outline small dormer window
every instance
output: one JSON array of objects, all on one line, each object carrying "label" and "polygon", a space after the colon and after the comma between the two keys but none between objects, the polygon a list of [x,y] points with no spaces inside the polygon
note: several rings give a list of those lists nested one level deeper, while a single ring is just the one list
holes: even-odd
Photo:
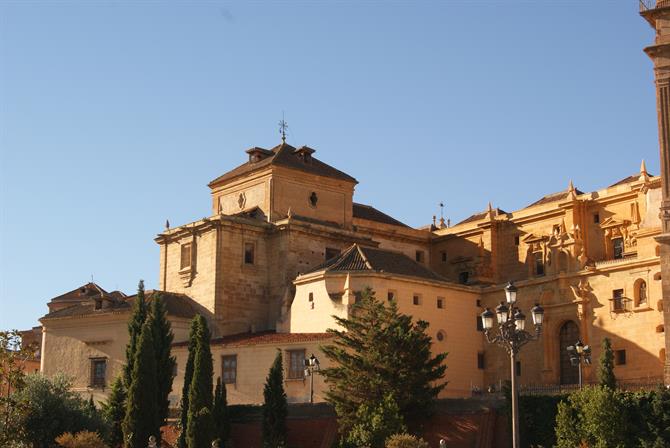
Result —
[{"label": "small dormer window", "polygon": [[309,198],[310,205],[313,207],[317,207],[318,197],[316,192],[312,192]]}]

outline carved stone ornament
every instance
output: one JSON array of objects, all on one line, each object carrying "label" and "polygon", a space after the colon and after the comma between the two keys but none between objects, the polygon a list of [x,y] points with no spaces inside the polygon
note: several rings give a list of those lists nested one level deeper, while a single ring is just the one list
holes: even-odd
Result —
[{"label": "carved stone ornament", "polygon": [[238,205],[240,209],[243,209],[245,207],[246,201],[246,196],[244,192],[243,192],[239,194],[238,199]]}]

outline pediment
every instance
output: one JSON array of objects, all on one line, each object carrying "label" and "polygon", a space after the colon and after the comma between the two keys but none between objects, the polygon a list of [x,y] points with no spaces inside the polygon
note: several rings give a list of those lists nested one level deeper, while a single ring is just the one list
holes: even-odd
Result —
[{"label": "pediment", "polygon": [[618,219],[614,217],[609,217],[600,223],[600,227],[603,229],[613,228],[616,227],[629,226],[631,223],[631,221],[627,220]]},{"label": "pediment", "polygon": [[525,237],[524,237],[522,241],[527,244],[531,244],[546,241],[549,237],[545,235],[541,235],[529,234]]}]

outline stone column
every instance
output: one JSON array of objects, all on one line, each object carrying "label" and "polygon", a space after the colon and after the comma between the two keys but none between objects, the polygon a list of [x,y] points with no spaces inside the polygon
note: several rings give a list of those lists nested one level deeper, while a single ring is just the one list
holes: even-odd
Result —
[{"label": "stone column", "polygon": [[[641,14],[648,22],[656,32],[655,43],[644,50],[653,61],[656,87],[658,124],[662,186],[662,201],[660,209],[660,214],[662,233],[656,238],[660,246],[660,255],[662,286],[663,313],[665,328],[670,328],[670,185],[668,181],[670,174],[670,2],[660,0],[656,2],[650,1],[641,2]],[[670,385],[670,332],[666,330],[665,335],[666,358],[664,364],[664,374],[665,384]]]}]

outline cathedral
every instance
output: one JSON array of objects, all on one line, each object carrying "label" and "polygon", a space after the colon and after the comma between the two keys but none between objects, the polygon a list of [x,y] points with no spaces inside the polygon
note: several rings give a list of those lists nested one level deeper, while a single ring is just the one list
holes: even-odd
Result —
[{"label": "cathedral", "polygon": [[[468,397],[492,388],[515,375],[519,385],[575,385],[579,376],[566,348],[580,341],[591,347],[594,361],[600,356],[603,338],[610,338],[614,352],[615,374],[620,382],[670,383],[670,336],[664,330],[670,322],[670,88],[670,2],[641,1],[641,14],[656,32],[654,44],[645,49],[653,63],[656,82],[661,174],[651,175],[643,163],[597,191],[585,192],[566,179],[566,189],[547,194],[519,210],[507,211],[491,205],[454,225],[442,219],[422,228],[412,228],[370,205],[353,202],[357,180],[327,163],[328,155],[306,146],[295,148],[284,141],[270,149],[258,147],[247,149],[242,164],[211,181],[211,214],[207,218],[165,229],[154,239],[161,249],[158,264],[159,290],[146,292],[151,301],[159,292],[165,301],[175,336],[173,352],[178,359],[171,401],[176,407],[182,387],[189,321],[199,313],[211,324],[215,374],[227,385],[229,404],[262,402],[262,386],[277,349],[284,351],[286,393],[291,402],[324,401],[325,385],[321,376],[305,377],[305,359],[315,356],[325,368],[328,364],[320,349],[331,340],[326,330],[337,325],[333,316],[345,317],[367,287],[373,289],[378,300],[396,302],[400,311],[428,322],[435,352],[448,352],[443,397]],[[75,379],[75,390],[102,400],[124,362],[128,320],[134,297],[90,283],[49,300],[49,311],[32,334],[41,336],[41,371],[48,376],[62,371]],[[518,289],[517,304],[526,311],[538,303],[545,309],[542,337],[521,351],[512,370],[506,351],[485,341],[480,314],[505,300],[504,286],[512,280]],[[583,374],[586,382],[595,381],[595,366],[585,366]]]},{"label": "cathedral", "polygon": [[[372,206],[354,202],[356,179],[320,160],[313,147],[295,148],[284,141],[270,149],[254,147],[246,151],[244,163],[210,182],[211,216],[176,227],[167,226],[155,239],[160,248],[159,289],[166,302],[175,335],[176,371],[172,402],[177,405],[185,361],[189,320],[200,313],[210,321],[215,371],[227,385],[230,403],[261,403],[262,385],[277,348],[284,350],[286,390],[291,402],[310,400],[310,383],[304,374],[304,360],[314,354],[324,367],[329,365],[319,348],[330,341],[326,330],[337,326],[333,316],[345,317],[364,289],[371,288],[379,300],[396,302],[401,312],[429,322],[435,352],[448,352],[445,397],[466,397],[509,378],[506,352],[485,342],[479,314],[504,299],[504,285],[513,280],[518,288],[518,304],[527,311],[537,302],[545,309],[544,334],[534,349],[522,351],[515,370],[521,384],[575,384],[578,370],[571,364],[566,348],[580,340],[591,346],[597,358],[603,337],[610,337],[616,356],[616,375],[621,381],[662,380],[665,352],[659,251],[661,178],[647,173],[644,161],[637,171],[596,192],[582,192],[570,182],[565,190],[545,195],[523,209],[509,212],[491,206],[452,226],[441,220],[421,228],[412,228]],[[42,371],[49,375],[62,370],[76,379],[76,389],[101,399],[123,363],[127,335],[126,325],[134,297],[90,283],[51,300],[42,322]],[[324,382],[315,376],[314,400],[323,400]],[[594,380],[594,368],[586,367],[585,380]],[[148,291],[149,301],[160,291]]]}]

